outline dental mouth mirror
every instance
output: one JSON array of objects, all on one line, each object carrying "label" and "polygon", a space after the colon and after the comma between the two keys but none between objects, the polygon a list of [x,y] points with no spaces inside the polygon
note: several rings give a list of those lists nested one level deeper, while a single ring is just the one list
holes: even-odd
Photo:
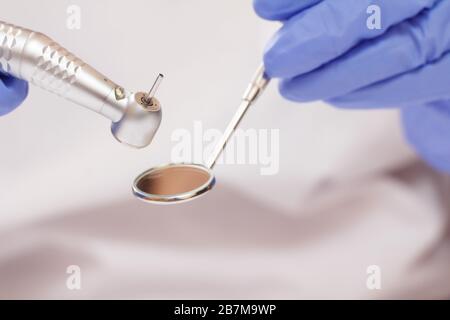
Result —
[{"label": "dental mouth mirror", "polygon": [[[148,203],[161,204],[179,203],[194,199],[204,194],[212,189],[215,184],[215,178],[212,171],[216,163],[226,146],[229,140],[241,122],[249,108],[257,99],[268,85],[270,79],[266,76],[264,67],[262,64],[258,69],[243,97],[240,105],[236,113],[229,124],[207,163],[205,165],[184,163],[180,164],[170,164],[153,168],[144,172],[135,179],[133,186],[133,194],[140,199]],[[147,103],[152,96],[153,88],[145,99]],[[154,87],[158,87],[159,83],[162,79],[158,78]]]}]

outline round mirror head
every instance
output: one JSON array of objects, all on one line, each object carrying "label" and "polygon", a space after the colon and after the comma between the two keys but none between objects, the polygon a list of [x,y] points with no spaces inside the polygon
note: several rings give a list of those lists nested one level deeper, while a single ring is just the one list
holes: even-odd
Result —
[{"label": "round mirror head", "polygon": [[201,165],[191,164],[172,164],[164,166],[150,169],[137,177],[133,185],[133,194],[143,201],[159,204],[176,203],[190,200],[200,196],[212,189],[215,183],[215,178],[211,170]]}]

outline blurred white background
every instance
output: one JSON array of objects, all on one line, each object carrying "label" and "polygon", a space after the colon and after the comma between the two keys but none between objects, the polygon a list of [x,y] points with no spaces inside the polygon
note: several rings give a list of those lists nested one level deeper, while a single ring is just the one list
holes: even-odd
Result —
[{"label": "blurred white background", "polygon": [[[441,177],[419,163],[403,139],[396,111],[340,111],[319,103],[299,105],[284,101],[273,84],[243,122],[242,128],[280,129],[280,173],[273,176],[260,176],[259,167],[248,165],[223,165],[217,167],[218,187],[209,195],[195,202],[175,207],[156,207],[137,202],[130,193],[131,183],[135,176],[149,167],[170,161],[173,130],[181,128],[192,130],[194,120],[201,120],[205,128],[223,129],[235,111],[243,90],[261,60],[265,44],[279,25],[260,20],[253,12],[251,1],[183,0],[74,0],[16,0],[3,4],[1,20],[43,32],[128,89],[147,90],[159,71],[167,76],[158,95],[163,104],[163,123],[153,145],[139,152],[118,144],[110,133],[110,123],[100,116],[34,87],[25,103],[13,113],[0,119],[0,298],[345,298],[436,297],[448,296],[450,289],[448,274],[449,256],[440,252],[446,230],[448,210],[441,198]],[[78,265],[83,269],[82,291],[69,291],[65,285],[67,265]],[[375,264],[383,269],[383,290],[371,291],[366,288],[366,267]],[[81,9],[81,30],[69,30],[66,26],[68,5],[78,5]]]}]

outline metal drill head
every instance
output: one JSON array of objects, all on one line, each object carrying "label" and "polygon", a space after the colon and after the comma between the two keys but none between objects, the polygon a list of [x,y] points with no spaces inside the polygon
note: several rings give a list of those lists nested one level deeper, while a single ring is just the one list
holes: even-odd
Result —
[{"label": "metal drill head", "polygon": [[112,124],[112,132],[115,138],[122,143],[137,148],[143,148],[149,145],[152,141],[160,125],[162,118],[162,113],[159,101],[153,97],[150,104],[147,103],[145,98],[147,94],[140,92],[129,96],[126,110],[121,120]]},{"label": "metal drill head", "polygon": [[[140,92],[136,94],[132,94],[128,99],[124,114],[120,121],[112,124],[112,132],[115,138],[122,143],[137,148],[144,148],[150,144],[160,125],[162,117],[161,106],[155,95],[164,77],[162,74],[159,74],[148,94]],[[123,90],[121,91],[119,87],[115,92],[116,100],[119,100],[123,98]]]}]

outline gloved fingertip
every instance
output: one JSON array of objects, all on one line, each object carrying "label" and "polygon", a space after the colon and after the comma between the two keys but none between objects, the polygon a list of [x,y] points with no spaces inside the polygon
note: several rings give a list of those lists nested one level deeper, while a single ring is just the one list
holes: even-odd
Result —
[{"label": "gloved fingertip", "polygon": [[23,80],[17,79],[12,77],[2,78],[2,93],[0,96],[0,115],[5,115],[11,112],[15,109],[25,100],[28,95],[29,90],[29,86],[27,82]]},{"label": "gloved fingertip", "polygon": [[29,86],[28,82],[20,79],[15,79],[15,81],[16,81],[14,85],[17,99],[21,102],[22,102],[25,100],[28,95],[29,91]]},{"label": "gloved fingertip", "polygon": [[295,95],[294,92],[291,91],[286,88],[283,82],[284,81],[280,81],[278,88],[280,95],[285,99],[294,102],[300,102],[295,99]]},{"label": "gloved fingertip", "polygon": [[29,86],[28,82],[25,81],[20,79],[15,79],[15,82],[13,87],[14,97],[13,101],[14,99],[15,104],[14,108],[18,107],[27,97],[29,92]]},{"label": "gloved fingertip", "polygon": [[292,101],[300,103],[305,103],[312,102],[319,99],[314,98],[310,96],[297,85],[293,79],[284,79],[286,80],[281,80],[279,84],[279,89],[280,93],[284,98],[289,100]]},{"label": "gloved fingertip", "polygon": [[266,1],[262,0],[253,0],[253,6],[254,10],[258,16],[264,19],[271,20],[272,14],[271,16],[270,11],[267,10],[267,5]]},{"label": "gloved fingertip", "polygon": [[284,14],[280,14],[279,4],[278,1],[258,0],[253,0],[253,6],[254,10],[258,16],[264,19],[269,20],[275,21],[276,20],[281,20],[284,18]]},{"label": "gloved fingertip", "polygon": [[283,54],[282,46],[280,44],[280,35],[276,34],[269,42],[266,48],[263,59],[266,73],[270,78],[282,78],[284,79],[294,77],[296,74],[291,73],[292,68],[287,68],[286,60]]},{"label": "gloved fingertip", "polygon": [[344,109],[360,109],[362,108],[367,109],[367,105],[363,104],[360,102],[350,101],[346,99],[341,97],[336,97],[338,98],[334,98],[326,99],[325,102],[337,108]]},{"label": "gloved fingertip", "polygon": [[266,46],[264,56],[264,62],[266,69],[266,73],[272,78],[290,79],[302,75],[311,71],[314,69],[310,53],[304,53],[306,45],[301,38],[293,37],[290,31],[293,25],[284,25],[269,41]]},{"label": "gloved fingertip", "polygon": [[335,107],[343,109],[378,109],[385,108],[383,109],[392,108],[398,108],[400,105],[393,105],[388,103],[380,98],[371,95],[364,92],[359,91],[355,91],[355,92],[345,95],[333,98],[325,99],[325,102]]},{"label": "gloved fingertip", "polygon": [[265,72],[268,77],[272,79],[277,78],[280,76],[277,72],[277,62],[276,64],[277,59],[274,56],[273,52],[269,49],[265,52],[263,59],[264,64]]},{"label": "gloved fingertip", "polygon": [[268,20],[280,20],[280,21],[288,19],[294,15],[302,10],[315,4],[321,1],[321,0],[261,0],[253,0],[253,6],[256,13],[262,18]]},{"label": "gloved fingertip", "polygon": [[408,107],[402,109],[401,116],[405,138],[408,142],[424,160],[434,168],[440,171],[450,173],[450,139],[446,138],[450,135],[450,101],[430,104],[424,106]]}]

